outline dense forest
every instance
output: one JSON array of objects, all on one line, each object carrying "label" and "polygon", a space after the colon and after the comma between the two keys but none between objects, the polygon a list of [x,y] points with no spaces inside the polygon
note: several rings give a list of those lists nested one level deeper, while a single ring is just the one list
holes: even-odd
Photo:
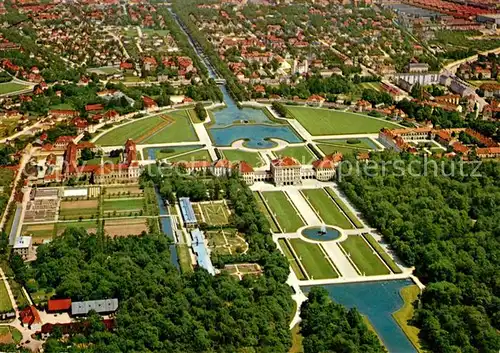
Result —
[{"label": "dense forest", "polygon": [[352,353],[358,352],[371,353],[382,353],[387,351],[381,345],[379,340],[373,332],[369,331],[360,313],[354,308],[348,310],[343,306],[332,301],[329,296],[327,291],[321,287],[313,287],[308,294],[308,300],[302,304],[301,311],[301,334],[304,336],[303,345],[305,353],[339,352]]},{"label": "dense forest", "polygon": [[[384,152],[372,156],[381,173],[363,173],[363,168],[347,173],[346,164],[340,168],[345,174],[340,183],[341,188],[365,216],[370,224],[378,228],[401,259],[411,266],[415,266],[415,273],[427,286],[422,295],[421,305],[416,311],[413,321],[421,330],[420,334],[430,351],[438,353],[465,352],[498,352],[500,348],[500,240],[500,162],[483,162],[478,171],[474,171],[475,164],[463,164],[461,174],[459,161],[442,160],[442,167],[435,169],[429,163],[425,174],[424,163],[419,157]],[[412,165],[412,173],[402,173],[393,167],[396,160],[403,165]]]}]

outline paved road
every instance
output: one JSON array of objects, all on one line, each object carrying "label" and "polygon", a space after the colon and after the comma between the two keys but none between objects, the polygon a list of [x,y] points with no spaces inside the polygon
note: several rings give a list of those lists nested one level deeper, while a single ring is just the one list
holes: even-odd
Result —
[{"label": "paved road", "polygon": [[317,226],[322,224],[322,222],[311,207],[309,205],[300,192],[298,188],[286,188],[286,192],[292,202],[299,211],[306,222],[308,226]]}]

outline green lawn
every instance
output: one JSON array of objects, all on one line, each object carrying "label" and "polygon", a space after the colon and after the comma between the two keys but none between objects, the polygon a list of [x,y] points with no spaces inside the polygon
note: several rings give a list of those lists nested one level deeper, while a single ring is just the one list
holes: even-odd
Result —
[{"label": "green lawn", "polygon": [[358,114],[332,110],[302,107],[297,107],[287,106],[288,112],[306,128],[311,135],[338,135],[349,134],[376,133],[381,129],[385,127],[390,128],[395,128],[399,126],[387,121],[381,120]]},{"label": "green lawn", "polygon": [[8,83],[0,83],[0,94],[5,94],[14,92],[22,90],[28,88],[28,86],[21,84],[10,82],[6,82]]},{"label": "green lawn", "polygon": [[358,86],[363,90],[364,89],[373,89],[380,92],[381,86],[380,82],[365,82],[357,85]]},{"label": "green lawn", "polygon": [[192,263],[191,258],[191,254],[189,248],[186,244],[177,244],[176,246],[178,257],[179,264],[181,272],[184,273],[188,273],[193,271]]},{"label": "green lawn", "polygon": [[300,216],[295,208],[288,199],[284,192],[278,191],[271,191],[269,192],[262,192],[265,201],[272,211],[280,225],[281,228],[284,233],[290,232],[294,232],[300,227],[304,226],[304,223]]},{"label": "green lawn", "polygon": [[284,156],[292,157],[299,161],[302,164],[311,164],[312,162],[317,160],[316,156],[313,154],[307,146],[290,146],[280,150],[273,153],[279,157]]},{"label": "green lawn", "polygon": [[64,220],[79,219],[81,216],[83,219],[92,218],[97,218],[98,212],[97,208],[61,208],[59,214],[59,220]]},{"label": "green lawn", "polygon": [[392,314],[395,320],[398,324],[419,353],[423,351],[422,350],[418,336],[420,331],[417,327],[409,325],[408,321],[413,317],[414,309],[413,304],[420,294],[420,290],[417,285],[411,285],[401,289],[400,294],[404,301],[403,307],[396,312]]},{"label": "green lawn", "polygon": [[[148,144],[173,142],[196,141],[198,140],[195,132],[185,111],[178,111],[170,113],[165,113],[142,119],[118,127],[108,132],[95,141],[96,144],[104,146],[124,145],[127,139],[140,140],[140,144]],[[153,133],[154,129],[159,125],[164,123],[163,115],[173,118],[173,122],[162,129]],[[151,135],[147,134],[152,133]]]},{"label": "green lawn", "polygon": [[302,192],[312,206],[315,211],[321,218],[326,224],[339,227],[345,229],[353,229],[353,226],[349,220],[342,212],[339,208],[335,203],[325,191],[324,189],[303,189]]},{"label": "green lawn", "polygon": [[210,155],[208,151],[204,149],[200,150],[198,150],[185,154],[176,157],[168,158],[168,161],[173,163],[174,162],[184,161],[187,162],[204,160],[208,161],[212,161]]},{"label": "green lawn", "polygon": [[329,144],[317,143],[317,147],[326,155],[334,154],[335,153],[339,152],[343,154],[344,155],[356,155],[359,153],[369,152],[369,150],[360,148],[350,147],[338,145]]},{"label": "green lawn", "polygon": [[351,259],[362,273],[363,273],[367,276],[374,275],[383,275],[391,273],[373,252],[362,236],[354,235],[349,235],[346,240],[340,243],[344,250],[349,254]]},{"label": "green lawn", "polygon": [[384,261],[389,268],[395,273],[402,273],[402,271],[396,264],[393,260],[384,250],[371,234],[367,233],[363,234],[363,235],[368,242],[375,250]]},{"label": "green lawn", "polygon": [[214,203],[207,203],[199,204],[207,224],[217,226],[221,225],[225,225],[229,223],[228,216],[229,218],[229,213],[227,208],[225,204],[221,202]]},{"label": "green lawn", "polygon": [[350,220],[356,227],[357,228],[363,228],[363,224],[361,222],[356,216],[347,206],[342,200],[335,192],[332,188],[329,187],[325,188],[325,189],[330,196],[332,197],[335,202],[344,212]]},{"label": "green lawn", "polygon": [[259,167],[263,165],[263,161],[259,153],[245,151],[237,150],[220,150],[224,157],[232,162],[244,161],[253,166],[254,167]]},{"label": "green lawn", "polygon": [[[180,146],[178,147],[165,147],[162,149],[154,149],[155,159],[163,159],[176,156],[180,154],[186,153],[190,152],[195,151],[201,148],[201,146]],[[145,157],[150,155],[149,154],[150,149],[148,148],[143,151]]]},{"label": "green lawn", "polygon": [[13,310],[11,302],[5,285],[4,280],[0,281],[0,313],[4,313],[9,312]]},{"label": "green lawn", "polygon": [[291,238],[289,241],[294,250],[311,279],[318,279],[337,278],[338,274],[325,257],[325,255],[318,244],[310,243],[297,238]]},{"label": "green lawn", "polygon": [[290,265],[296,276],[299,280],[303,280],[307,279],[305,275],[301,269],[297,259],[295,257],[291,251],[287,242],[285,238],[279,238],[278,242],[286,257],[290,264]]},{"label": "green lawn", "polygon": [[105,212],[116,211],[118,212],[123,211],[134,211],[143,209],[144,202],[144,198],[135,198],[131,199],[120,199],[116,200],[110,199],[112,200],[105,199],[103,202],[103,209]]},{"label": "green lawn", "polygon": [[[349,139],[326,139],[316,140],[316,142],[323,144],[329,144],[337,146],[352,148],[371,149],[378,149],[374,142],[368,138],[353,138]],[[358,143],[352,143],[356,141]]]},{"label": "green lawn", "polygon": [[253,192],[254,196],[259,207],[261,211],[265,216],[269,223],[271,231],[275,233],[279,233],[280,231],[278,227],[272,217],[258,192]]},{"label": "green lawn", "polygon": [[78,222],[80,221],[70,222],[60,222],[56,224],[57,230],[57,234],[61,234],[62,232],[68,228],[72,227],[77,228],[82,228],[86,230],[93,229],[97,229],[98,227],[97,222],[98,221],[95,220],[91,221],[84,221]]}]

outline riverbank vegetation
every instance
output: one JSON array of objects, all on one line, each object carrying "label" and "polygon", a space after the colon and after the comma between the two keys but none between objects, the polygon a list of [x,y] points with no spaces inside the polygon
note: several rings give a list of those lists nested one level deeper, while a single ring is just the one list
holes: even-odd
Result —
[{"label": "riverbank vegetation", "polygon": [[[370,224],[378,228],[400,259],[410,266],[415,266],[415,274],[426,286],[421,297],[421,306],[416,309],[412,322],[420,329],[420,338],[428,350],[437,353],[463,351],[474,352],[497,352],[500,347],[500,337],[498,333],[500,326],[498,286],[497,280],[500,276],[500,220],[498,216],[500,212],[500,162],[483,162],[475,176],[471,176],[474,166],[470,164],[462,164],[463,174],[458,171],[457,161],[442,160],[443,167],[447,174],[423,173],[423,164],[419,157],[383,152],[371,158],[381,166],[385,162],[385,172],[375,176],[352,170],[349,176],[344,176],[340,185],[346,195],[365,216]],[[397,175],[387,161],[408,163],[413,162],[414,175]],[[453,166],[457,168],[454,176],[450,172]]]}]

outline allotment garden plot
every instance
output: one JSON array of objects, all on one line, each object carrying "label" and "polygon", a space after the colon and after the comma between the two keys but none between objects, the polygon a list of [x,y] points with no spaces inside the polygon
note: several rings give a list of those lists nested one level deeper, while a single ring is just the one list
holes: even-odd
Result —
[{"label": "allotment garden plot", "polygon": [[93,199],[91,200],[74,200],[76,201],[65,200],[60,203],[59,220],[68,220],[91,219],[96,219],[99,214],[98,205],[99,207],[99,199]]}]

